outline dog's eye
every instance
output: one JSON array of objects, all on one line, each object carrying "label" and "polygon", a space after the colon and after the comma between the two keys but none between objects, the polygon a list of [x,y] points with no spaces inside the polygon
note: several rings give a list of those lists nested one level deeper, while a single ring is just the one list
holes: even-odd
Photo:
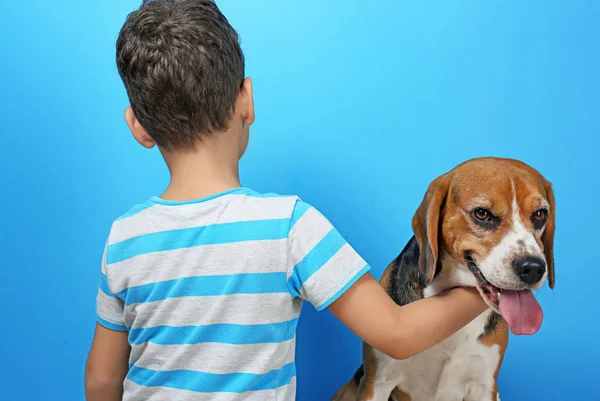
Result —
[{"label": "dog's eye", "polygon": [[474,215],[476,219],[483,222],[484,221],[488,221],[491,219],[492,215],[489,211],[485,209],[480,208],[475,210]]},{"label": "dog's eye", "polygon": [[533,223],[536,228],[539,228],[544,225],[547,219],[548,213],[549,212],[545,209],[541,209],[534,212],[531,218]]}]

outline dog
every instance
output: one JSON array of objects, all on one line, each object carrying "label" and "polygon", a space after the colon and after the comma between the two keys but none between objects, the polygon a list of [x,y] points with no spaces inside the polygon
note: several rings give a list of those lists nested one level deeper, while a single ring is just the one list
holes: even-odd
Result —
[{"label": "dog", "polygon": [[547,282],[552,290],[555,284],[553,249],[555,226],[555,201],[551,185],[537,170],[517,160],[496,158],[477,158],[464,162],[431,183],[412,220],[413,236],[399,255],[384,271],[380,282],[392,299],[401,306],[457,286],[475,286],[490,308],[446,340],[407,360],[397,360],[363,343],[363,363],[351,380],[338,390],[331,401],[500,401],[497,379],[508,343],[509,330],[516,335],[531,335],[538,331],[542,323],[543,313],[532,292],[541,288]]}]

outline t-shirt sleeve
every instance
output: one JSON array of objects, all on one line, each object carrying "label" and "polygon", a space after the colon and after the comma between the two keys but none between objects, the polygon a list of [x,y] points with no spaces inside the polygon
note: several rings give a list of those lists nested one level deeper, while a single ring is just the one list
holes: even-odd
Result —
[{"label": "t-shirt sleeve", "polygon": [[109,329],[117,331],[127,331],[127,328],[124,322],[124,302],[114,294],[112,292],[109,286],[109,281],[106,266],[106,247],[102,259],[100,281],[96,299],[97,319],[98,323]]},{"label": "t-shirt sleeve", "polygon": [[342,236],[336,229],[318,210],[302,201],[298,200],[295,205],[290,224],[289,241],[288,286],[292,295],[300,297],[308,301],[319,311],[326,308],[339,297],[353,284],[371,268]]}]

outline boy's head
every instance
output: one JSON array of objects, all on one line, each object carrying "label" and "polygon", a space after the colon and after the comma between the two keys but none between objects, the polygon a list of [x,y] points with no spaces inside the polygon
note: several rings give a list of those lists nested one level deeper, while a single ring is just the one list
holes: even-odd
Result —
[{"label": "boy's head", "polygon": [[238,41],[238,35],[212,0],[145,0],[140,8],[129,15],[119,35],[117,42],[117,65],[128,94],[131,106],[126,112],[126,120],[137,141],[147,147],[157,146],[167,152],[193,147],[201,140],[224,131],[231,130],[240,134],[241,154],[245,149],[249,126],[254,120],[251,81],[244,76],[244,57]]}]

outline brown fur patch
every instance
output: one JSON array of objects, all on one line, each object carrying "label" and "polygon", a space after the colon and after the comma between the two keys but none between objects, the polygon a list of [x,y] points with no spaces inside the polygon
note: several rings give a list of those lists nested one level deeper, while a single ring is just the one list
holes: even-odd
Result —
[{"label": "brown fur patch", "polygon": [[462,261],[467,251],[478,259],[484,259],[510,230],[510,225],[501,225],[493,231],[487,231],[478,226],[468,214],[479,208],[489,209],[491,213],[501,219],[510,215],[512,202],[512,187],[509,177],[500,173],[501,168],[497,165],[493,168],[484,168],[478,164],[471,165],[467,164],[451,172],[452,180],[449,190],[455,194],[449,198],[445,206],[444,215],[441,225],[443,248],[454,260]]},{"label": "brown fur patch", "polygon": [[451,174],[445,174],[435,179],[430,185],[422,201],[414,215],[412,221],[412,228],[420,249],[419,266],[427,284],[431,283],[434,278],[435,273],[440,257],[440,235],[439,230],[440,226],[439,222],[443,219],[443,215],[449,192],[449,188],[452,178]]},{"label": "brown fur patch", "polygon": [[332,398],[331,400],[340,401],[356,401],[356,396],[358,392],[358,387],[353,378],[339,389]]},{"label": "brown fur patch", "polygon": [[501,317],[498,322],[495,330],[480,338],[477,340],[483,345],[489,347],[495,345],[499,345],[500,358],[494,374],[494,386],[491,401],[496,401],[498,392],[497,381],[500,368],[503,362],[505,352],[508,345],[508,341],[509,335],[507,322]]},{"label": "brown fur patch", "polygon": [[412,397],[398,388],[395,388],[392,392],[392,397],[394,397],[394,400],[399,401],[412,401]]},{"label": "brown fur patch", "polygon": [[420,284],[419,282],[413,281],[411,285],[411,287],[414,292],[414,297],[418,300],[422,298],[422,293],[423,289]]},{"label": "brown fur patch", "polygon": [[380,279],[380,283],[387,293],[389,294],[390,290],[391,283],[390,282],[391,277],[391,273],[395,264],[395,261],[392,261],[386,268],[382,274],[382,275]]},{"label": "brown fur patch", "polygon": [[375,391],[377,368],[378,364],[372,347],[367,344],[363,344],[363,357],[364,371],[365,375],[361,381],[359,388],[360,399],[370,399],[374,397]]}]

